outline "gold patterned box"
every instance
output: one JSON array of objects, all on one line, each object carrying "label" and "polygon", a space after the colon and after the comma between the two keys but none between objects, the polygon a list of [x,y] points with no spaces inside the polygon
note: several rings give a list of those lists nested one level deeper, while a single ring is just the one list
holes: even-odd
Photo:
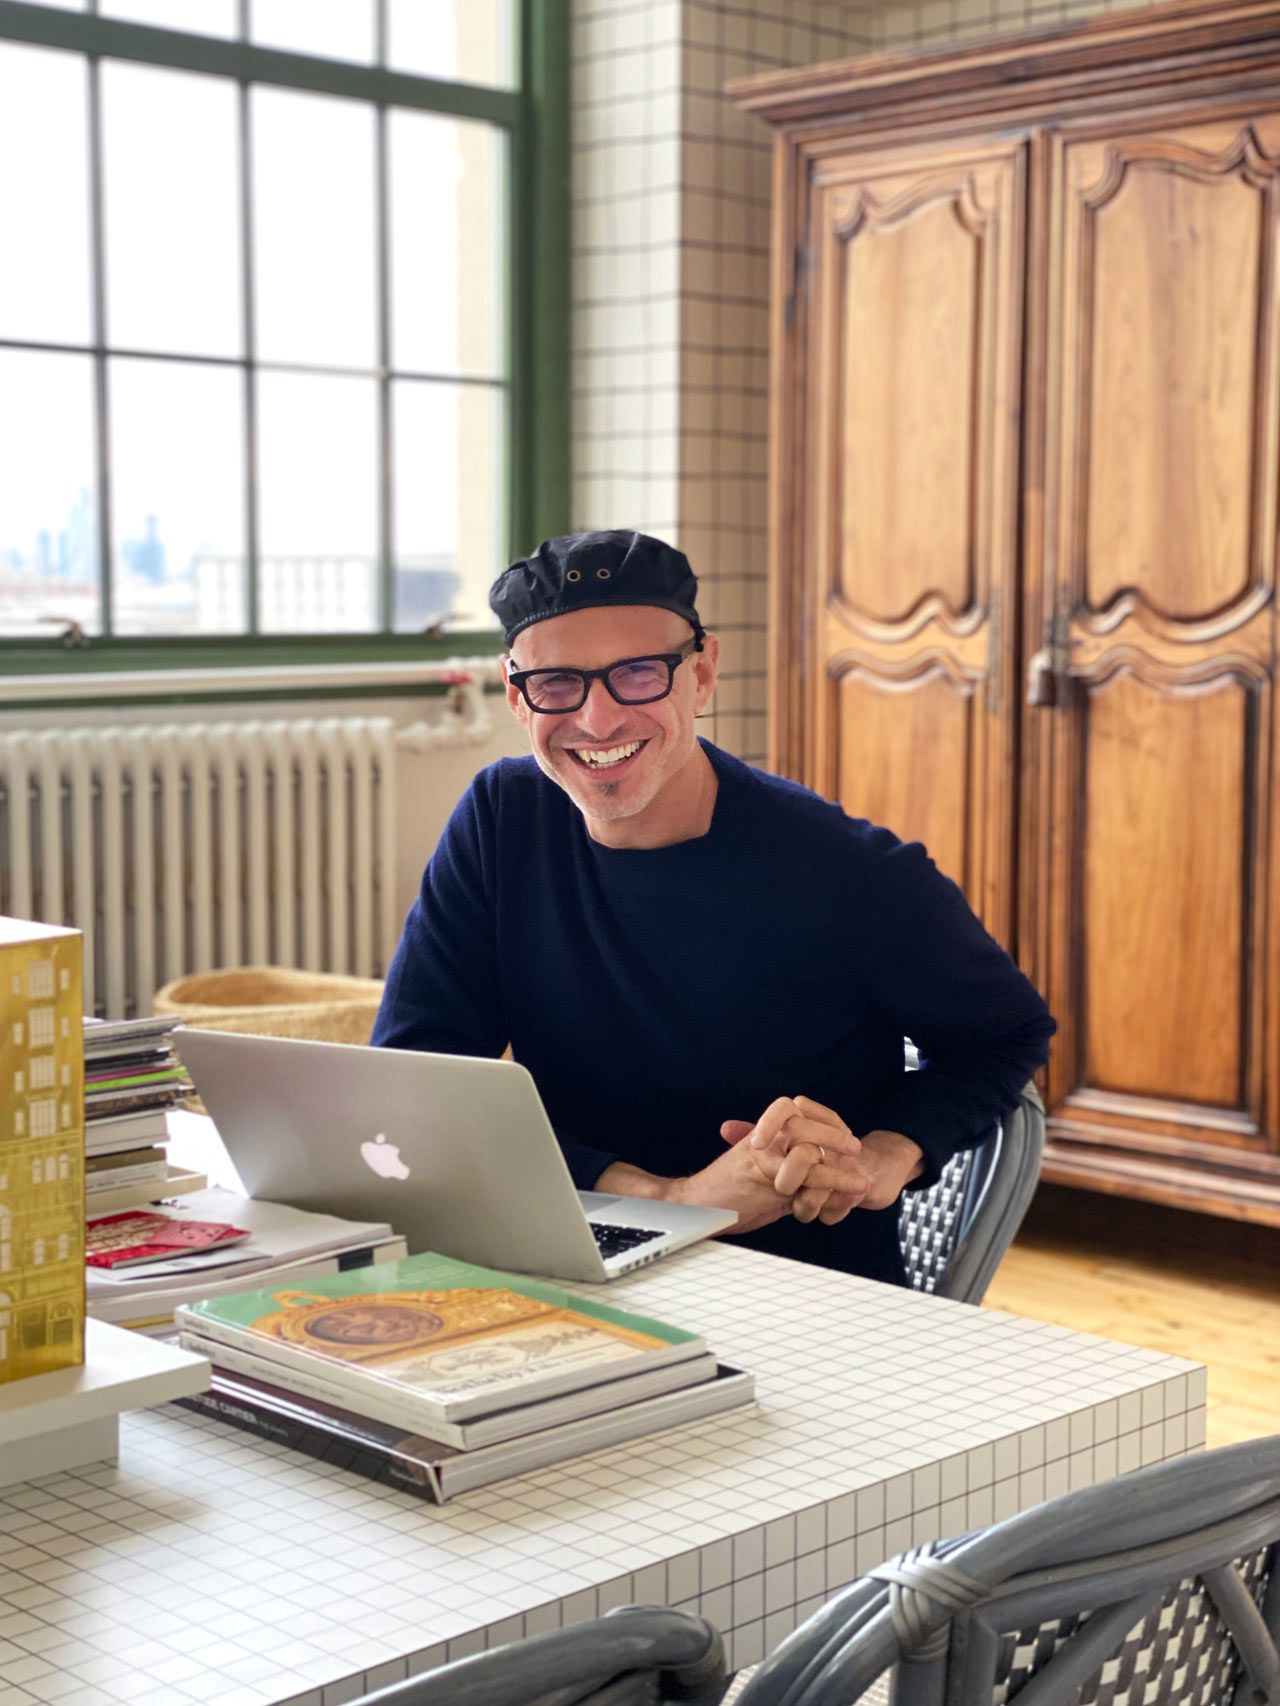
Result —
[{"label": "gold patterned box", "polygon": [[84,1362],[84,1132],[82,981],[82,943],[80,931],[0,917],[0,1384]]}]

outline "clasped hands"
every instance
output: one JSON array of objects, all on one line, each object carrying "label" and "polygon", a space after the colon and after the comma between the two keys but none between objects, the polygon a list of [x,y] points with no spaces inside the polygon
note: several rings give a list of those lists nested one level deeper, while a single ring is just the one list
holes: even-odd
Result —
[{"label": "clasped hands", "polygon": [[757,1122],[728,1119],[719,1129],[730,1149],[698,1174],[669,1182],[668,1199],[737,1209],[739,1220],[733,1232],[748,1232],[789,1214],[801,1222],[839,1223],[856,1207],[875,1209],[892,1206],[904,1186],[923,1169],[920,1147],[902,1134],[876,1130],[858,1139],[835,1111],[806,1096],[775,1099]]},{"label": "clasped hands", "polygon": [[896,1202],[904,1186],[923,1171],[923,1155],[916,1143],[902,1134],[877,1129],[858,1139],[837,1113],[807,1096],[775,1099],[758,1121],[726,1120],[719,1130],[729,1148],[712,1163],[688,1177],[672,1178],[651,1174],[624,1161],[611,1162],[594,1185],[596,1190],[734,1210],[739,1218],[731,1233],[747,1233],[789,1215],[801,1221],[836,1224],[854,1208],[882,1209]]}]

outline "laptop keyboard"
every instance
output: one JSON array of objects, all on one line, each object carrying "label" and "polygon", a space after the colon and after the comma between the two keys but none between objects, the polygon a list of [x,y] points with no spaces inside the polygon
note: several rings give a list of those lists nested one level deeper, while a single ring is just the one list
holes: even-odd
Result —
[{"label": "laptop keyboard", "polygon": [[606,1259],[667,1235],[661,1231],[633,1228],[591,1221],[589,1224],[601,1254]]}]

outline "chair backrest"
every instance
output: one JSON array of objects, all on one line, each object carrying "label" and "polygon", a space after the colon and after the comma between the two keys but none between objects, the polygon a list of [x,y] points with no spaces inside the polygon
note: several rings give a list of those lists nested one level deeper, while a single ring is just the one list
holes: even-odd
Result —
[{"label": "chair backrest", "polygon": [[726,1677],[724,1646],[718,1630],[697,1616],[663,1607],[620,1607],[603,1617],[508,1644],[454,1662],[363,1697],[352,1706],[656,1706],[676,1699],[686,1706],[715,1706],[724,1692]]},{"label": "chair backrest", "polygon": [[974,1146],[951,1157],[933,1187],[903,1194],[898,1231],[910,1287],[963,1301],[979,1303],[1003,1255],[1016,1233],[1036,1187],[1045,1138],[1044,1106],[1033,1084],[1027,1085],[1015,1109]]},{"label": "chair backrest", "polygon": [[987,1529],[908,1552],[878,1567],[815,1614],[761,1665],[738,1698],[737,1706],[822,1706],[856,1699],[891,1666],[893,1706],[1251,1706],[1274,1706],[1280,1698],[1280,1569],[1280,1442],[1280,1435],[1162,1464],[1057,1498]]}]

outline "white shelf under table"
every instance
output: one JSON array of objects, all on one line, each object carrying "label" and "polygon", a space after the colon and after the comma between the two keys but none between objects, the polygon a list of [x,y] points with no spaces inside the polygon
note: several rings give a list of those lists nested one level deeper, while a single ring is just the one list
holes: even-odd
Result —
[{"label": "white shelf under table", "polygon": [[0,1384],[0,1488],[48,1474],[118,1457],[118,1414],[202,1391],[209,1383],[210,1366],[205,1358],[133,1332],[90,1319],[85,1322],[85,1361],[82,1365]]}]

